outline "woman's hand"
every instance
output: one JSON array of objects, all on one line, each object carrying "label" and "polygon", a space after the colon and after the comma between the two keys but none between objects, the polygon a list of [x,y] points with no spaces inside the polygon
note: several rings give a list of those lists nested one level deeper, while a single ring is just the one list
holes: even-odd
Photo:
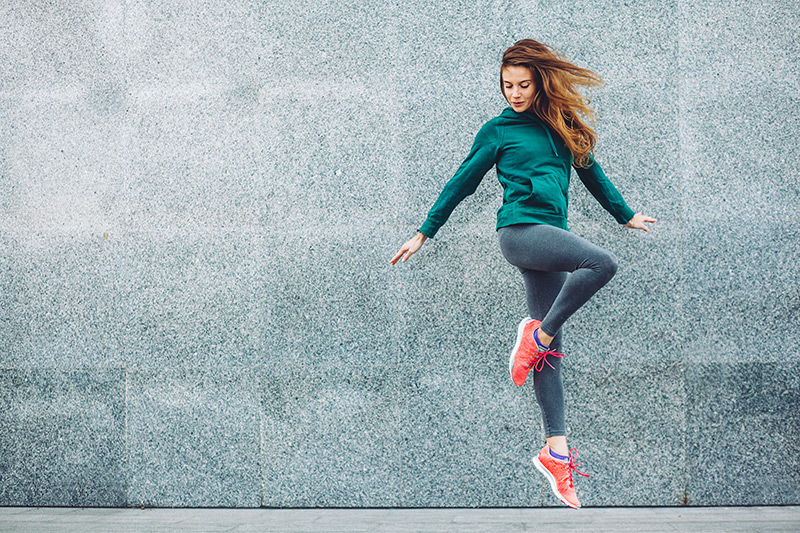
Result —
[{"label": "woman's hand", "polygon": [[624,225],[625,227],[635,229],[640,229],[645,231],[649,231],[649,228],[643,223],[655,223],[657,219],[643,215],[640,213],[636,213],[633,218]]},{"label": "woman's hand", "polygon": [[427,239],[422,233],[418,232],[415,237],[403,244],[400,250],[390,261],[392,265],[396,264],[398,260],[406,254],[402,261],[403,262],[407,261],[410,256],[417,252]]}]

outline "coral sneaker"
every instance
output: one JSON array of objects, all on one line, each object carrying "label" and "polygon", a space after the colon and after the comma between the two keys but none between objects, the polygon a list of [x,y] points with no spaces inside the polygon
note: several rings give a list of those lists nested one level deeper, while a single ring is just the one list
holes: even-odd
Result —
[{"label": "coral sneaker", "polygon": [[538,328],[541,323],[539,320],[533,320],[529,317],[525,317],[519,324],[515,346],[511,353],[509,365],[509,369],[512,379],[516,385],[521,386],[524,384],[531,369],[538,371],[542,370],[545,363],[552,367],[546,359],[547,354],[556,357],[564,357],[564,354],[557,353],[551,350],[540,352],[536,343],[533,337],[533,332]]},{"label": "coral sneaker", "polygon": [[584,477],[589,477],[589,475],[579,472],[576,467],[581,465],[574,462],[577,457],[577,450],[573,447],[570,451],[568,461],[562,462],[555,459],[550,455],[549,447],[546,445],[533,460],[536,467],[548,480],[554,494],[565,504],[578,510],[581,506],[576,494],[573,483],[572,474],[573,471]]}]

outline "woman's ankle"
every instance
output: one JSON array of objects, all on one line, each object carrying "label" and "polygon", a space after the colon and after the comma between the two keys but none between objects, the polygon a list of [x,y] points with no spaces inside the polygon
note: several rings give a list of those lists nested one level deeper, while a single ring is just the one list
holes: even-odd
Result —
[{"label": "woman's ankle", "polygon": [[538,346],[542,348],[548,349],[553,339],[553,338],[542,331],[541,328],[537,328],[533,333],[534,339]]},{"label": "woman's ankle", "polygon": [[562,456],[569,456],[569,450],[567,445],[566,436],[557,436],[555,437],[549,437],[546,439],[549,449],[553,451]]}]

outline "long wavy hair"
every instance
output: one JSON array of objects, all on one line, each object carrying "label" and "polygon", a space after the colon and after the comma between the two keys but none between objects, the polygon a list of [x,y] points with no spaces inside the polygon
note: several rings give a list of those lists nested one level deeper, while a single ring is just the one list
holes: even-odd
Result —
[{"label": "long wavy hair", "polygon": [[530,109],[559,135],[573,155],[573,165],[581,167],[589,166],[593,160],[591,156],[597,140],[597,134],[589,124],[594,125],[594,110],[589,106],[590,100],[578,92],[578,87],[590,87],[602,85],[603,80],[597,73],[577,66],[569,62],[558,53],[543,44],[532,39],[524,39],[517,42],[503,53],[500,81],[502,92],[504,85],[502,75],[503,68],[510,66],[525,66],[531,71],[534,88],[533,102]]}]

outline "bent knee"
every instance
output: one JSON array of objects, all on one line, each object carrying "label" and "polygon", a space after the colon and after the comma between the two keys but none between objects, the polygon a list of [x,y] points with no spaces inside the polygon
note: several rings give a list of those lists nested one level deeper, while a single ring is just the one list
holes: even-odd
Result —
[{"label": "bent knee", "polygon": [[607,252],[604,256],[600,263],[601,269],[609,280],[615,275],[618,269],[619,264],[617,258],[613,253]]}]

